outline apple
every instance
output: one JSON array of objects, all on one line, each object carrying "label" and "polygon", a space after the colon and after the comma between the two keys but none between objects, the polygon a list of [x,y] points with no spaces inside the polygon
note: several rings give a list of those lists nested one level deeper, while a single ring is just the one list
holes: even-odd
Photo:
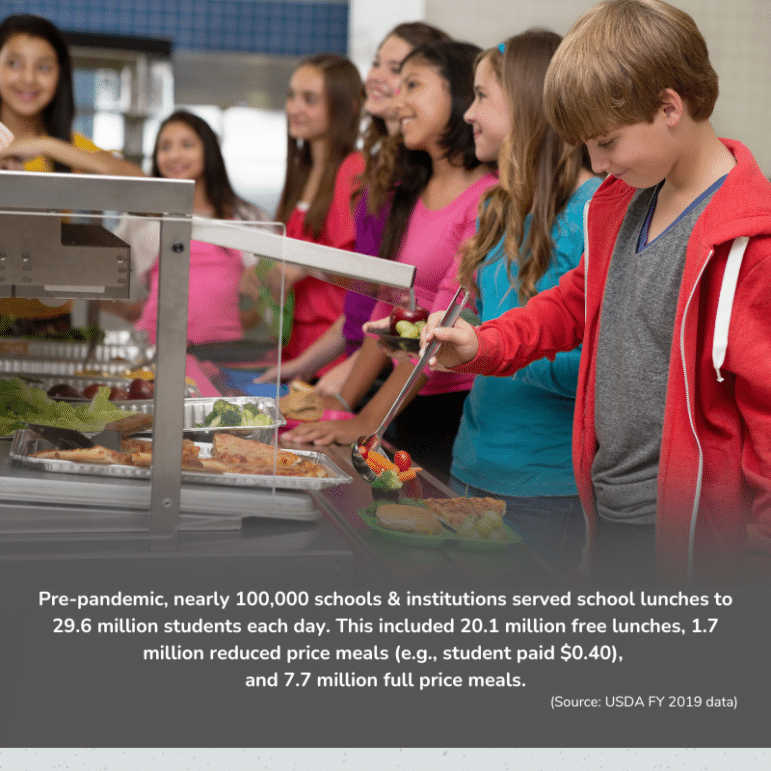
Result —
[{"label": "apple", "polygon": [[128,391],[128,398],[132,400],[143,400],[152,399],[154,395],[154,387],[153,382],[142,378],[136,378],[131,381]]},{"label": "apple", "polygon": [[84,398],[91,399],[95,396],[99,389],[101,385],[95,383],[87,386],[83,389],[82,394]]},{"label": "apple", "polygon": [[414,324],[419,321],[423,321],[427,320],[429,314],[427,310],[418,305],[413,311],[397,305],[392,311],[389,318],[390,328],[390,332],[393,336],[399,334],[396,328],[396,324],[400,321],[404,320]]},{"label": "apple", "polygon": [[82,398],[82,394],[70,385],[61,383],[55,385],[48,389],[47,394],[50,398],[65,399],[78,399]]},{"label": "apple", "polygon": [[121,401],[129,399],[129,392],[125,389],[118,387],[114,387],[116,388],[111,388],[111,391],[108,397],[108,400],[113,401]]}]

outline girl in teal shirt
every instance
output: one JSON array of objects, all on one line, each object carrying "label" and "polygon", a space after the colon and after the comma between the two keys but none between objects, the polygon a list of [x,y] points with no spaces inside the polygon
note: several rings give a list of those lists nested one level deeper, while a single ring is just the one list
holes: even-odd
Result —
[{"label": "girl in teal shirt", "polygon": [[[531,296],[556,284],[562,274],[576,266],[583,251],[583,208],[601,182],[591,174],[582,148],[566,146],[546,122],[540,96],[547,67],[561,37],[545,30],[529,30],[480,55],[475,76],[475,101],[464,117],[473,126],[477,157],[483,161],[499,161],[500,183],[482,196],[477,234],[463,248],[459,276],[462,284],[475,288],[480,320],[494,319],[511,308],[525,304]],[[508,379],[477,376],[467,398],[453,450],[452,486],[460,495],[501,497],[507,504],[506,519],[531,547],[566,571],[577,567],[585,537],[584,518],[575,487],[571,458],[571,434],[580,349],[535,362]]]}]

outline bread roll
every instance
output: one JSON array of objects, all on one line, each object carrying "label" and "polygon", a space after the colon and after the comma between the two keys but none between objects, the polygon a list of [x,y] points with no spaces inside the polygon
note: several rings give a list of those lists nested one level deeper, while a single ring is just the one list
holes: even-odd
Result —
[{"label": "bread roll", "polygon": [[432,512],[423,508],[400,504],[389,504],[378,506],[376,513],[376,518],[381,525],[389,529],[405,532],[432,535],[442,534],[442,525]]}]

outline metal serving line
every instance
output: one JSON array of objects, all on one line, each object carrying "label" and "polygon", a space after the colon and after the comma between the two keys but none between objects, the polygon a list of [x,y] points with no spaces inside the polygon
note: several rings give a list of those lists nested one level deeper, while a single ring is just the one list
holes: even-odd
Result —
[{"label": "metal serving line", "polygon": [[112,212],[145,215],[160,220],[160,263],[154,397],[153,460],[150,482],[149,535],[173,540],[180,528],[181,469],[184,406],[190,240],[194,239],[255,254],[259,257],[299,265],[328,281],[366,293],[376,294],[386,287],[385,300],[414,306],[414,266],[299,241],[265,229],[193,216],[193,181],[78,174],[3,172],[0,187],[0,297],[38,298],[42,300],[71,299],[129,299],[131,261],[129,246],[100,224],[78,224],[79,213]]}]

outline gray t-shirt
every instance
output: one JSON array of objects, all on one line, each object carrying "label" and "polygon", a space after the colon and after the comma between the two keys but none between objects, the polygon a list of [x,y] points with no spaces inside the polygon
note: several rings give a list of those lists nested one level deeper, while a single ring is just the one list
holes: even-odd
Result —
[{"label": "gray t-shirt", "polygon": [[597,356],[595,402],[595,420],[598,448],[592,467],[596,509],[599,515],[607,520],[642,525],[654,524],[656,515],[657,477],[674,321],[688,242],[695,224],[716,189],[716,183],[658,237],[638,250],[640,235],[657,194],[659,187],[639,190],[632,199],[619,232],[609,268],[602,306]]}]

